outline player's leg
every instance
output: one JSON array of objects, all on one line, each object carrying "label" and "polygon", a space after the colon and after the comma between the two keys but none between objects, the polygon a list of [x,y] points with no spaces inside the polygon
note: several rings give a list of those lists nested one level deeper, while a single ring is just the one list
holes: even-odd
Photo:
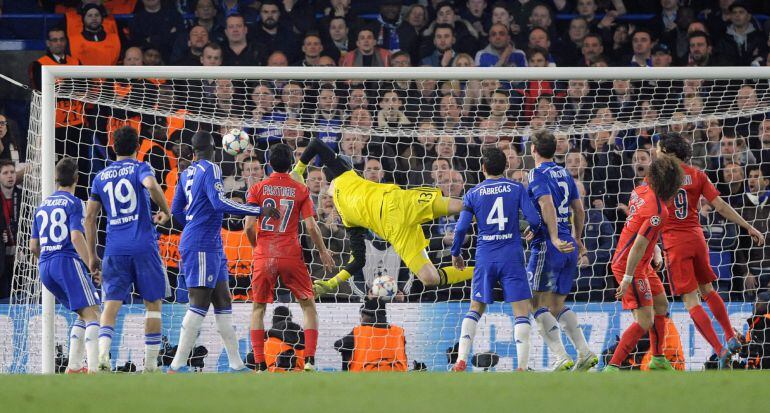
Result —
[{"label": "player's leg", "polygon": [[105,256],[102,265],[102,288],[104,303],[100,321],[100,328],[98,341],[99,353],[99,371],[111,371],[110,352],[115,331],[116,318],[124,300],[129,296],[133,278],[131,263],[128,256]]},{"label": "player's leg", "polygon": [[305,333],[305,371],[311,371],[315,369],[315,356],[318,338],[318,316],[315,303],[312,297],[311,298],[301,299],[297,299],[303,312],[304,327]]},{"label": "player's leg", "polygon": [[578,353],[572,370],[577,371],[585,371],[590,369],[598,363],[598,356],[590,350],[583,331],[580,325],[576,314],[571,308],[564,305],[567,295],[553,293],[550,295],[551,303],[548,308],[554,309],[558,309],[556,316],[557,321],[572,343]]},{"label": "player's leg", "polygon": [[512,306],[515,318],[514,333],[518,363],[517,370],[526,371],[528,367],[531,327],[530,315],[532,311],[531,301],[525,298],[524,300],[513,302]]},{"label": "player's leg", "polygon": [[292,176],[301,182],[304,182],[304,173],[307,167],[316,155],[320,157],[320,163],[327,168],[327,177],[330,181],[348,171],[352,170],[352,166],[346,161],[340,157],[327,145],[320,139],[316,137],[311,140],[292,171]]},{"label": "player's leg", "polygon": [[[98,369],[101,371],[110,371],[111,367],[110,352],[115,331],[114,327],[116,322],[117,315],[124,301],[120,300],[105,299],[100,321],[100,327],[98,336],[99,362]],[[103,287],[105,292],[105,297],[109,297],[107,287]]]},{"label": "player's leg", "polygon": [[161,342],[161,329],[162,325],[161,314],[162,301],[159,299],[154,301],[144,301],[145,309],[145,347],[144,372],[148,373],[158,371],[158,358]]},{"label": "player's leg", "polygon": [[[41,278],[44,284],[66,307],[77,313],[85,323],[84,338],[88,371],[92,373],[98,372],[98,343],[100,308],[100,301],[85,264],[80,259],[63,257],[56,259],[50,260],[48,268],[41,268]],[[49,278],[44,273],[56,272],[56,281],[53,285],[45,281]]]},{"label": "player's leg", "polygon": [[273,296],[275,287],[277,280],[277,272],[272,264],[274,260],[263,259],[259,260],[253,260],[252,265],[253,271],[251,281],[251,298],[253,302],[250,325],[250,334],[252,349],[257,371],[263,371],[267,370],[264,351],[265,339],[264,318],[267,304],[273,302]]},{"label": "player's leg", "polygon": [[226,258],[221,253],[220,267],[218,281],[214,289],[212,299],[217,327],[219,333],[222,339],[228,358],[229,366],[232,371],[243,371],[247,369],[240,354],[238,342],[233,324],[232,305],[232,299],[229,288],[229,272]]},{"label": "player's leg", "polygon": [[[654,321],[654,314],[653,299],[650,290],[650,284],[648,278],[640,277],[635,277],[631,285],[622,298],[622,308],[633,312],[635,321],[624,331],[609,363],[605,368],[605,371],[617,371],[641,338],[646,333],[652,328]],[[623,277],[624,269],[613,268],[616,280],[619,284]]]},{"label": "player's leg", "polygon": [[145,307],[145,348],[144,371],[148,373],[157,371],[158,364],[157,360],[161,343],[161,314],[162,299],[171,295],[166,274],[161,257],[156,251],[151,253],[141,254],[131,257],[132,265],[132,270],[136,288],[143,299]]},{"label": "player's leg", "polygon": [[[459,343],[458,348],[458,354],[457,361],[452,368],[453,371],[465,371],[467,367],[467,361],[474,339],[477,327],[478,321],[485,311],[486,307],[485,303],[475,300],[471,300],[470,308],[464,317],[462,323]],[[487,286],[481,285],[475,288],[479,292]]]},{"label": "player's leg", "polygon": [[185,278],[185,283],[188,289],[189,305],[182,322],[182,326],[176,354],[169,368],[169,372],[174,372],[187,365],[188,359],[199,333],[203,321],[211,304],[214,284],[214,280],[208,280],[207,274],[213,274],[216,267],[213,266],[212,261],[216,261],[215,265],[219,266],[219,260],[217,254],[195,251],[180,251],[181,259],[181,268]]},{"label": "player's leg", "polygon": [[500,281],[503,292],[504,301],[511,303],[515,318],[514,333],[518,363],[517,370],[525,372],[528,368],[528,362],[529,358],[531,326],[530,315],[532,311],[531,301],[532,293],[527,277],[523,262],[512,262],[508,263],[494,263],[498,266],[498,271],[502,274]]},{"label": "player's leg", "polygon": [[84,372],[83,359],[85,347],[84,346],[84,340],[86,325],[85,321],[79,315],[73,324],[70,331],[70,336],[68,358],[68,363],[66,373],[79,373]]},{"label": "player's leg", "polygon": [[695,277],[695,268],[694,255],[690,255],[685,257],[680,257],[673,254],[669,254],[670,260],[668,264],[669,273],[671,274],[672,285],[674,293],[681,295],[684,304],[697,330],[706,340],[717,354],[721,354],[723,347],[714,328],[710,318],[701,304],[699,293],[699,287]]},{"label": "player's leg", "polygon": [[740,351],[741,343],[735,333],[735,330],[731,323],[726,306],[722,298],[713,287],[712,282],[699,285],[700,294],[710,309],[712,314],[724,331],[728,349],[734,354]]},{"label": "player's leg", "polygon": [[86,325],[84,334],[87,364],[89,373],[95,373],[99,370],[97,369],[98,361],[98,347],[99,321],[100,313],[98,305],[94,305],[77,310],[78,317],[83,320]]},{"label": "player's leg", "polygon": [[258,302],[253,302],[250,320],[250,336],[251,344],[257,371],[265,371],[267,368],[265,361],[264,345],[265,341],[264,320],[267,304]]},{"label": "player's leg", "polygon": [[550,302],[551,288],[549,284],[550,274],[549,276],[550,267],[548,262],[547,246],[545,242],[531,248],[530,258],[527,267],[527,272],[529,283],[533,293],[532,304],[534,311],[534,319],[538,326],[538,331],[551,352],[556,358],[553,365],[553,371],[562,371],[570,368],[575,364],[568,355],[561,339],[561,333],[558,322],[548,308]]}]

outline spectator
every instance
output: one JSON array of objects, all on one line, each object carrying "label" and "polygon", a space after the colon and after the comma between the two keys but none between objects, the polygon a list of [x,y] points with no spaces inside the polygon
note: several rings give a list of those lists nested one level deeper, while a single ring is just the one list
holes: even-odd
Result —
[{"label": "spectator", "polygon": [[742,66],[757,65],[766,56],[767,50],[767,35],[755,27],[752,23],[752,16],[745,2],[739,0],[732,3],[729,7],[731,24],[727,28],[724,35],[719,37],[719,40],[715,46],[715,54],[719,55],[722,63],[726,65]]},{"label": "spectator", "polygon": [[[214,0],[198,0],[195,6],[194,15],[195,15],[194,24],[204,27],[207,31],[209,40],[219,43],[224,42],[224,28],[217,17],[217,9]],[[179,47],[179,43],[177,41],[177,47]]]},{"label": "spectator", "polygon": [[531,49],[537,47],[544,49],[546,53],[546,57],[549,67],[555,67],[557,63],[554,56],[550,53],[551,41],[550,42],[551,37],[547,31],[539,27],[534,27],[530,30],[528,38],[527,47]]},{"label": "spectator", "polygon": [[[53,27],[47,31],[46,48],[46,54],[31,63],[29,67],[29,74],[31,85],[35,90],[41,90],[41,67],[45,65],[80,65],[81,63],[78,59],[67,54],[68,42],[65,30],[59,27]],[[82,108],[73,108],[69,110],[83,111]],[[57,106],[61,106],[64,100],[59,100]],[[72,101],[71,105],[82,105]],[[60,123],[58,118],[56,123]]]},{"label": "spectator", "polygon": [[428,24],[428,16],[427,9],[418,2],[409,6],[406,12],[402,23],[398,26],[397,30],[401,51],[408,53],[410,60],[416,62],[420,60],[420,49],[421,33]]},{"label": "spectator", "polygon": [[710,36],[704,32],[695,31],[690,33],[688,37],[689,47],[689,51],[688,66],[717,66],[716,60],[712,57],[712,46]]},{"label": "spectator", "polygon": [[561,123],[565,125],[585,125],[590,119],[592,110],[594,106],[595,100],[591,95],[590,83],[586,80],[569,80],[567,86],[567,95],[561,109]]},{"label": "spectator", "polygon": [[[361,317],[359,326],[355,326],[351,332],[334,343],[334,349],[342,354],[342,371],[407,371],[406,341],[403,328],[388,323],[385,302],[378,299],[370,299],[365,301],[360,310]],[[375,336],[378,340],[372,340]]]},{"label": "spectator", "polygon": [[[479,48],[478,39],[478,34],[469,22],[457,16],[452,3],[448,1],[442,1],[435,6],[436,13],[434,22],[423,32],[423,45],[422,56],[430,55],[433,48],[435,48],[435,28],[442,26],[449,26],[452,31],[454,48],[457,52],[475,55]],[[443,66],[445,67],[451,65],[451,62]],[[430,39],[434,39],[434,43],[430,43]]]},{"label": "spectator", "polygon": [[672,53],[668,45],[661,43],[657,43],[652,49],[652,67],[668,67],[672,66],[673,60]]},{"label": "spectator", "polygon": [[663,43],[669,46],[676,65],[681,66],[686,65],[688,50],[688,35],[690,26],[697,22],[699,26],[698,30],[703,31],[707,30],[705,25],[696,19],[696,11],[691,7],[681,7],[676,15],[676,28],[665,36],[659,37],[659,43]]},{"label": "spectator", "polygon": [[620,23],[615,26],[612,32],[612,45],[606,52],[613,62],[623,62],[626,57],[633,54],[630,35],[630,28],[628,24],[624,23]]},{"label": "spectator", "polygon": [[292,319],[292,314],[288,307],[282,305],[275,307],[272,318],[271,328],[265,332],[264,354],[267,370],[271,372],[284,371],[302,371],[304,367],[304,357],[305,339],[304,330],[296,323]]},{"label": "spectator", "polygon": [[588,23],[585,19],[578,17],[570,21],[567,38],[562,40],[559,44],[556,51],[557,61],[566,66],[586,66],[584,58],[581,62],[582,54],[582,44],[585,38],[589,33]]},{"label": "spectator", "polygon": [[17,182],[16,167],[14,162],[6,158],[7,159],[0,159],[0,200],[3,206],[3,214],[0,214],[0,231],[2,231],[1,245],[3,248],[3,254],[4,258],[0,262],[0,300],[6,299],[10,296],[13,273],[14,261],[16,252],[19,221],[21,208],[22,192],[21,188],[17,186]]},{"label": "spectator", "polygon": [[321,55],[324,49],[320,36],[317,33],[311,32],[306,34],[303,40],[302,50],[303,56],[302,60],[293,64],[296,66],[318,66]]},{"label": "spectator", "polygon": [[359,108],[352,111],[350,115],[347,119],[347,126],[365,129],[372,127],[372,118],[371,114],[369,110],[363,108]]},{"label": "spectator", "polygon": [[223,48],[222,65],[227,66],[256,66],[261,64],[264,54],[254,42],[249,42],[247,37],[248,33],[248,28],[244,16],[239,14],[230,14],[225,21],[225,35],[228,43]]},{"label": "spectator", "polygon": [[304,143],[305,137],[300,121],[296,118],[288,118],[283,122],[281,131],[282,135],[282,142],[286,144],[294,150],[299,147],[299,145]]},{"label": "spectator", "polygon": [[[630,60],[630,65],[633,66],[648,67],[652,66],[652,57],[653,38],[651,32],[644,28],[640,28],[633,32],[632,40],[633,54]],[[662,0],[663,2],[672,0]]]},{"label": "spectator", "polygon": [[[317,194],[320,198],[318,205],[318,224],[323,238],[337,265],[342,265],[347,262],[348,258],[343,252],[349,250],[348,243],[348,236],[339,214],[334,206],[333,197],[325,193]],[[325,279],[326,271],[321,264],[319,252],[317,248],[311,248],[312,259],[309,263],[311,274],[314,279]],[[323,179],[323,172],[319,169],[313,169],[311,177]],[[340,287],[342,288],[349,283],[343,283]],[[306,241],[304,245],[308,245]]]},{"label": "spectator", "polygon": [[310,197],[313,201],[315,205],[321,205],[319,200],[320,195],[325,189],[328,184],[326,181],[325,176],[323,172],[320,168],[312,168],[308,170],[308,175],[306,181],[306,183],[310,193]]},{"label": "spectator", "polygon": [[129,25],[129,30],[132,42],[136,45],[149,44],[158,47],[162,55],[167,62],[170,59],[173,46],[177,35],[182,32],[184,25],[182,18],[174,7],[168,5],[164,6],[162,0],[141,0],[143,7],[139,7]]},{"label": "spectator", "polygon": [[460,14],[463,19],[470,23],[479,36],[486,36],[489,28],[489,22],[491,17],[486,0],[467,0],[465,9]]},{"label": "spectator", "polygon": [[316,30],[315,8],[313,2],[308,0],[286,0],[282,2],[283,18],[284,22],[294,33],[303,34]]},{"label": "spectator", "polygon": [[298,120],[302,119],[305,111],[304,106],[304,90],[299,84],[294,81],[290,81],[285,84],[281,90],[280,100],[281,106],[280,110],[287,119],[293,119]]},{"label": "spectator", "polygon": [[[591,292],[603,289],[605,285],[605,279],[614,244],[615,231],[612,223],[603,212],[603,203],[600,201],[587,205],[583,239],[586,252],[578,261],[579,277],[588,281],[587,286]],[[575,181],[583,201],[587,200],[585,184],[581,181]],[[578,279],[578,290],[582,290],[582,282]]]},{"label": "spectator", "polygon": [[747,188],[740,203],[742,207],[739,211],[744,219],[758,230],[765,235],[765,244],[761,247],[752,244],[750,237],[742,229],[739,238],[739,246],[736,252],[737,275],[745,277],[743,285],[746,292],[751,296],[757,289],[766,290],[770,285],[770,246],[768,236],[770,232],[770,205],[767,194],[767,179],[759,168],[751,168],[748,173]]},{"label": "spectator", "polygon": [[758,139],[753,141],[757,141],[757,147],[754,152],[755,157],[762,169],[762,175],[766,177],[770,177],[770,119],[764,119],[759,124]]},{"label": "spectator", "polygon": [[[732,268],[734,263],[734,254],[738,245],[738,230],[737,226],[724,218],[721,214],[717,213],[709,203],[702,199],[700,205],[700,222],[709,250],[710,264],[716,276],[717,274],[717,289],[728,293],[742,291],[742,283],[733,286],[733,282],[739,279],[733,280]],[[733,294],[736,298],[741,299],[743,294]]]},{"label": "spectator", "polygon": [[267,60],[267,66],[280,67],[284,67],[289,65],[288,59],[285,53],[281,51],[273,51],[269,56]]},{"label": "spectator", "polygon": [[20,162],[24,162],[26,156],[25,145],[20,144],[19,139],[8,118],[4,114],[0,113],[0,159],[10,160],[17,164]]},{"label": "spectator", "polygon": [[328,39],[324,47],[327,54],[329,56],[335,61],[340,61],[342,57],[346,55],[350,50],[349,28],[344,17],[334,16],[330,21],[328,27]]},{"label": "spectator", "polygon": [[733,208],[738,209],[743,207],[745,189],[744,188],[744,171],[742,166],[736,163],[728,163],[721,169],[722,175],[722,185],[719,186],[720,193],[727,197],[727,201]]},{"label": "spectator", "polygon": [[143,54],[143,66],[160,66],[164,65],[164,61],[159,49],[152,45],[146,45],[142,48]]},{"label": "spectator", "polygon": [[341,140],[340,141],[340,155],[345,157],[357,172],[363,172],[365,168],[366,158],[364,151],[365,151],[368,138],[364,138],[360,133],[348,131],[343,131]]},{"label": "spectator", "polygon": [[676,0],[660,0],[660,11],[656,16],[651,23],[651,26],[659,38],[671,39],[675,34],[677,27],[677,20],[679,13],[679,2]]},{"label": "spectator", "polygon": [[437,137],[436,146],[436,153],[439,158],[444,158],[450,161],[452,169],[460,171],[466,171],[468,174],[466,178],[469,185],[479,182],[477,173],[478,169],[472,171],[468,166],[468,159],[465,157],[457,156],[457,147],[456,138],[450,135],[442,135]]},{"label": "spectator", "polygon": [[205,45],[209,43],[209,34],[205,27],[201,25],[196,25],[191,28],[189,32],[186,51],[184,55],[181,55],[183,49],[179,48],[175,48],[174,52],[179,56],[174,57],[172,53],[172,61],[174,65],[189,66],[196,66],[201,64],[200,59]]},{"label": "spectator", "polygon": [[501,24],[495,24],[490,27],[489,36],[489,45],[477,53],[475,61],[477,66],[482,67],[496,66],[515,67],[527,67],[527,58],[524,52],[516,49],[511,41],[510,34],[507,27]]},{"label": "spectator", "polygon": [[510,9],[507,3],[502,1],[497,1],[499,2],[494,3],[491,9],[491,16],[490,25],[500,23],[504,25],[508,28],[511,33],[517,33],[517,34],[521,32],[521,28],[514,22],[514,18],[511,13]]},{"label": "spectator", "polygon": [[220,17],[220,20],[224,20],[228,16],[235,14],[243,15],[247,24],[251,27],[257,20],[256,13],[252,3],[254,2],[248,0],[244,1],[240,0],[219,0],[219,9],[218,13]]},{"label": "spectator", "polygon": [[274,0],[266,0],[261,3],[259,10],[260,17],[258,26],[253,40],[259,45],[264,48],[266,55],[278,50],[282,51],[287,57],[288,61],[298,61],[300,58],[299,52],[300,48],[297,38],[293,31],[288,27],[281,25],[281,12],[278,3]]},{"label": "spectator", "polygon": [[387,67],[389,64],[390,51],[376,46],[376,38],[373,29],[365,27],[358,31],[356,44],[357,48],[340,59],[339,65],[343,67]]},{"label": "spectator", "polygon": [[336,152],[338,152],[338,145],[340,137],[339,129],[342,125],[342,115],[339,109],[338,100],[334,86],[327,84],[323,84],[320,89],[317,106],[313,120],[313,124],[321,130],[316,132],[318,137],[326,143]]},{"label": "spectator", "polygon": [[320,27],[330,27],[331,20],[337,17],[342,17],[345,21],[347,27],[355,30],[363,25],[364,21],[358,17],[351,7],[351,0],[329,0],[329,7],[326,7],[323,12],[324,16],[320,21]]},{"label": "spectator", "polygon": [[377,45],[392,52],[398,51],[402,49],[397,29],[401,24],[401,14],[402,0],[385,0],[380,2],[379,7],[379,14],[377,17],[375,32],[378,33],[377,38]]},{"label": "spectator", "polygon": [[250,156],[236,163],[236,176],[226,177],[223,181],[224,187],[224,191],[232,194],[228,197],[237,197],[244,199],[249,188],[263,179],[265,175],[264,169],[260,161],[255,156]]},{"label": "spectator", "polygon": [[143,51],[138,47],[130,47],[124,52],[123,61],[123,66],[143,66]]},{"label": "spectator", "polygon": [[731,25],[731,14],[730,7],[736,0],[719,0],[717,10],[708,10],[710,11],[706,17],[705,22],[706,32],[715,35],[719,35],[725,33],[730,23]]},{"label": "spectator", "polygon": [[527,38],[522,36],[527,36],[535,28],[539,28],[544,30],[549,37],[558,38],[558,33],[553,24],[553,20],[550,8],[544,4],[541,3],[534,6],[529,16],[527,29],[522,31],[516,40],[520,45],[526,42]]},{"label": "spectator", "polygon": [[[456,224],[457,224],[457,216],[441,217],[428,225],[429,233],[429,248],[431,261],[439,263],[442,265],[451,265],[451,258],[450,249],[453,242]],[[464,181],[462,173],[456,170],[448,169],[446,173],[442,174],[436,185],[441,190],[443,195],[448,197],[461,198],[464,192]],[[469,244],[470,236],[466,236],[463,245]],[[472,256],[468,256],[464,258],[469,258]]]},{"label": "spectator", "polygon": [[583,66],[587,67],[591,66],[604,51],[604,49],[601,36],[594,34],[589,34],[584,37],[581,48],[581,58],[577,66]]},{"label": "spectator", "polygon": [[457,54],[453,48],[455,41],[454,33],[452,27],[448,25],[436,25],[433,31],[433,52],[421,60],[421,65],[425,66],[442,67],[452,66],[454,60]]},{"label": "spectator", "polygon": [[412,124],[403,111],[404,105],[403,99],[397,90],[389,90],[385,92],[380,100],[379,105],[380,109],[377,114],[378,118],[377,126],[381,128],[398,128],[407,127]]},{"label": "spectator", "polygon": [[119,59],[121,50],[121,40],[116,30],[105,30],[103,23],[107,13],[103,6],[95,4],[86,4],[81,8],[82,22],[82,32],[73,32],[68,23],[68,34],[72,55],[85,65],[116,65]]}]

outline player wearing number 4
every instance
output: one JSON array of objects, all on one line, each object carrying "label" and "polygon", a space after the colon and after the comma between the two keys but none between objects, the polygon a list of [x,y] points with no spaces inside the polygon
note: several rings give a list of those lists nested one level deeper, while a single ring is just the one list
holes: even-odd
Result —
[{"label": "player wearing number 4", "polygon": [[[589,348],[575,313],[564,304],[576,278],[579,254],[585,254],[582,237],[585,212],[574,181],[567,171],[552,161],[556,148],[556,141],[552,133],[546,130],[538,130],[531,136],[532,152],[537,167],[530,171],[528,191],[533,202],[541,214],[544,225],[539,231],[534,231],[531,243],[531,253],[527,271],[534,294],[533,305],[536,309],[534,314],[540,333],[550,350],[556,357],[553,367],[554,371],[568,370],[581,371],[588,370],[598,363],[598,358]],[[567,353],[561,338],[560,324],[577,350],[577,360],[573,363]],[[574,236],[572,231],[571,218],[574,223]],[[574,243],[579,248],[575,252]]]},{"label": "player wearing number 4", "polygon": [[478,227],[478,245],[476,251],[476,266],[473,270],[471,293],[471,306],[462,323],[457,362],[453,367],[453,371],[464,371],[467,367],[467,359],[475,334],[477,324],[487,305],[494,302],[493,290],[498,284],[502,287],[504,301],[512,304],[515,320],[514,332],[519,370],[527,371],[529,348],[531,302],[532,295],[524,267],[524,256],[519,228],[519,210],[523,213],[533,231],[539,231],[541,224],[540,216],[532,204],[524,186],[503,177],[507,162],[506,155],[495,146],[484,150],[482,156],[482,170],[486,178],[464,196],[463,208],[456,226],[451,252],[453,265],[460,270],[465,269],[465,263],[461,255],[462,245],[475,215]]},{"label": "player wearing number 4", "polygon": [[365,250],[363,243],[364,228],[372,230],[392,245],[404,263],[421,281],[425,286],[445,285],[465,281],[472,277],[472,267],[462,270],[452,267],[436,268],[430,261],[425,250],[428,244],[420,224],[444,216],[458,214],[462,208],[462,201],[442,196],[438,188],[416,188],[405,190],[396,185],[371,182],[357,175],[350,164],[341,158],[319,138],[313,138],[290,175],[300,182],[307,166],[317,155],[329,174],[331,183],[327,192],[333,196],[334,203],[346,227],[355,237],[351,236],[351,262],[338,274],[330,280],[316,280],[314,287],[316,294],[327,293],[336,289],[340,282],[347,280],[352,274],[362,269],[365,263]]},{"label": "player wearing number 4", "polygon": [[228,285],[229,277],[227,262],[223,249],[221,230],[224,213],[239,215],[281,217],[273,206],[262,207],[245,205],[229,200],[224,193],[220,167],[212,162],[215,147],[213,138],[209,132],[197,132],[192,138],[194,158],[190,166],[180,174],[172,206],[172,213],[175,219],[185,224],[180,242],[181,267],[189,292],[190,305],[183,319],[177,351],[168,372],[175,373],[185,366],[210,305],[213,304],[217,327],[225,347],[231,371],[248,371],[241,358],[233,325],[231,297]]},{"label": "player wearing number 4", "polygon": [[[83,261],[89,261],[89,254],[84,237],[82,201],[74,196],[78,174],[77,163],[71,158],[64,158],[56,164],[56,175],[57,191],[44,200],[35,212],[29,248],[39,260],[40,277],[43,284],[56,298],[62,305],[79,315],[71,330],[67,373],[81,373],[87,370],[82,365],[84,346],[88,365],[88,372],[97,373],[98,355],[99,310],[100,300]],[[94,282],[99,282],[99,274],[93,273]]]},{"label": "player wearing number 4", "polygon": [[[711,283],[717,279],[710,264],[708,248],[700,225],[698,207],[702,195],[722,216],[744,229],[759,247],[764,244],[764,237],[760,232],[745,221],[729,204],[719,197],[719,193],[703,172],[685,163],[691,158],[691,145],[678,134],[672,133],[663,135],[658,142],[658,152],[675,156],[680,162],[684,172],[684,182],[669,206],[671,213],[670,219],[663,229],[662,237],[667,267],[674,295],[680,295],[697,329],[709,343],[719,357],[719,368],[728,367],[731,356],[740,350],[741,344],[731,324],[724,301],[714,289]],[[709,317],[701,305],[699,295],[704,298],[712,313],[724,331],[727,350],[723,347]]]},{"label": "player wearing number 4", "polygon": [[[324,245],[321,233],[315,219],[315,210],[307,187],[293,180],[289,175],[293,157],[292,151],[285,143],[271,146],[269,153],[269,164],[273,171],[268,178],[256,184],[249,189],[247,201],[251,205],[279,207],[283,218],[275,219],[265,216],[258,219],[250,216],[246,218],[245,226],[248,239],[254,249],[253,272],[251,286],[253,305],[251,321],[251,338],[255,362],[260,372],[274,366],[265,365],[264,342],[265,338],[264,319],[266,304],[272,302],[275,284],[279,276],[298,301],[303,311],[305,331],[304,370],[311,371],[315,369],[315,354],[318,336],[318,323],[311,279],[304,261],[298,238],[299,219],[301,215],[308,233],[319,252],[322,263],[328,271],[334,267],[333,258]],[[254,226],[258,221],[259,225],[255,231]]]},{"label": "player wearing number 4", "polygon": [[[159,252],[156,232],[150,207],[150,198],[161,209],[154,219],[156,223],[166,223],[170,218],[170,210],[162,190],[155,177],[154,172],[149,165],[136,159],[139,142],[137,132],[134,128],[127,126],[117,130],[114,135],[114,149],[117,156],[116,160],[96,175],[92,184],[90,199],[87,204],[85,226],[90,258],[89,267],[92,273],[101,271],[103,278],[102,292],[104,304],[99,335],[99,371],[111,371],[110,352],[116,318],[124,300],[130,296],[132,283],[145,303],[145,348],[144,373],[158,371],[157,362],[161,341],[161,300],[171,294],[166,274]],[[103,264],[96,253],[97,230],[97,218],[104,205],[106,213],[107,233]]]}]

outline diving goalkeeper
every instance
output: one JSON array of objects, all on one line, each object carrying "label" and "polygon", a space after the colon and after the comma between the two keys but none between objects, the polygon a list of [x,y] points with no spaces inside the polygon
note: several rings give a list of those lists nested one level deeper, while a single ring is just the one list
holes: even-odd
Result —
[{"label": "diving goalkeeper", "polygon": [[313,138],[293,170],[292,177],[301,181],[306,168],[317,154],[320,159],[320,163],[327,168],[327,175],[331,182],[327,192],[333,197],[334,204],[350,234],[351,240],[351,260],[336,276],[328,280],[315,280],[314,290],[317,295],[337,290],[338,285],[363,268],[365,263],[365,252],[363,236],[368,228],[390,243],[403,261],[425,286],[447,285],[467,280],[472,277],[473,270],[471,266],[462,270],[452,267],[436,268],[430,261],[425,249],[428,245],[421,224],[443,216],[459,214],[462,208],[462,200],[442,196],[440,188],[424,187],[405,190],[396,185],[371,182],[357,175],[349,164],[318,138]]}]

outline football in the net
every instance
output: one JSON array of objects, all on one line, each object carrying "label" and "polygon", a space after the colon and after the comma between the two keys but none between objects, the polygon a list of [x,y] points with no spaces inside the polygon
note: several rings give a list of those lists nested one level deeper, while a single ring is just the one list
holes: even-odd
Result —
[{"label": "football in the net", "polygon": [[386,300],[391,300],[395,296],[398,291],[397,283],[395,279],[388,275],[384,275],[378,277],[373,280],[371,291],[373,296]]},{"label": "football in the net", "polygon": [[247,149],[249,145],[249,136],[243,131],[239,129],[231,129],[222,137],[222,143],[224,151],[229,154],[235,156],[241,153]]}]

